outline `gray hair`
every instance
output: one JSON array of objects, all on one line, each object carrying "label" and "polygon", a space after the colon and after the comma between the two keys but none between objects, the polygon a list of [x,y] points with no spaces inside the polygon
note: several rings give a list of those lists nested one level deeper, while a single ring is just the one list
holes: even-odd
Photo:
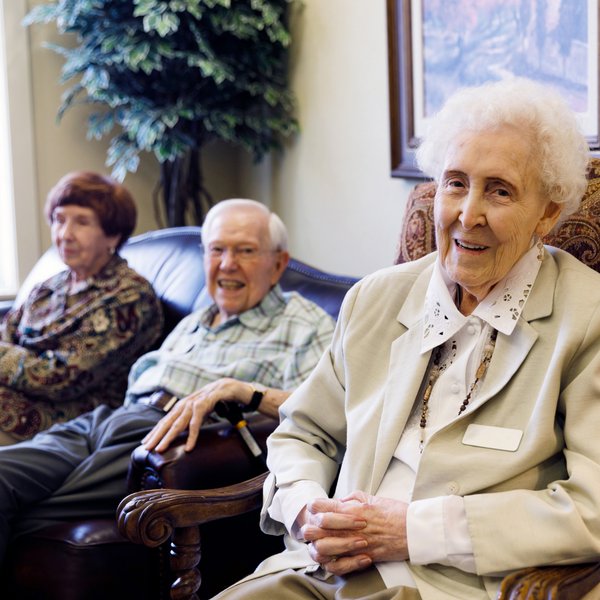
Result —
[{"label": "gray hair", "polygon": [[534,150],[532,154],[537,163],[542,188],[548,199],[560,205],[562,218],[577,211],[587,185],[586,172],[589,159],[589,148],[573,112],[559,93],[553,88],[522,78],[512,78],[475,87],[460,89],[448,99],[443,107],[428,123],[427,131],[417,152],[417,163],[423,172],[437,180],[441,175],[447,150],[454,137],[465,131],[473,132],[494,129],[506,124],[517,127],[526,135],[530,134]]},{"label": "gray hair", "polygon": [[201,231],[202,244],[205,245],[205,237],[210,230],[214,220],[224,209],[235,207],[256,209],[265,214],[268,219],[268,226],[271,249],[281,251],[288,251],[288,236],[287,229],[280,217],[270,210],[263,204],[257,201],[249,199],[227,199],[219,202],[210,209],[207,213],[204,220]]}]

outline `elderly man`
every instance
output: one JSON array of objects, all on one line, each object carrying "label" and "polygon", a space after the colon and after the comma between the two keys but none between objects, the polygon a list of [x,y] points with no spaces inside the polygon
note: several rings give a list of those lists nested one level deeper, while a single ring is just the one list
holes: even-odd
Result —
[{"label": "elderly man", "polygon": [[214,303],[182,320],[158,349],[143,356],[132,366],[124,406],[115,410],[103,406],[72,421],[58,425],[26,442],[0,449],[0,561],[11,535],[27,532],[76,515],[111,515],[126,492],[126,476],[131,452],[142,441],[148,449],[165,450],[179,433],[188,429],[187,450],[194,448],[203,421],[220,400],[232,400],[275,417],[282,402],[309,374],[329,342],[333,329],[332,318],[318,307],[295,293],[284,294],[277,283],[288,263],[287,233],[281,220],[260,203],[249,200],[228,200],[220,203],[207,214],[203,229],[207,289]]}]

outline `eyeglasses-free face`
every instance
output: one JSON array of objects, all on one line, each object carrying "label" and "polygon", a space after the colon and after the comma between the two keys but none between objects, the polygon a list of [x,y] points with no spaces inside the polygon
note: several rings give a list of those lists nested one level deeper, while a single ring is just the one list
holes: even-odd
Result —
[{"label": "eyeglasses-free face", "polygon": [[109,260],[119,240],[119,236],[108,236],[104,233],[97,216],[93,209],[77,205],[57,206],[52,214],[51,231],[52,240],[62,260],[70,269],[76,280],[84,280],[100,271]]},{"label": "eyeglasses-free face", "polygon": [[542,238],[553,226],[560,215],[560,207],[549,201],[542,191],[542,183],[532,151],[531,141],[523,132],[506,125],[494,129],[475,132],[466,131],[449,146],[434,203],[434,214],[438,247],[442,266],[450,279],[457,283],[469,294],[481,301],[531,246],[534,235]]}]

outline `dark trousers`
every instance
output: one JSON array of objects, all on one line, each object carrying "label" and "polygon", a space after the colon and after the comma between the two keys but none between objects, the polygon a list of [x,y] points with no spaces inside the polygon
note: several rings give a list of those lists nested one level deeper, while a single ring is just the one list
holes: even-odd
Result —
[{"label": "dark trousers", "polygon": [[115,409],[102,406],[66,423],[57,424],[27,441],[0,448],[0,563],[11,536],[30,532],[56,522],[75,518],[114,515],[118,503],[127,493],[126,480],[131,453],[163,415],[161,411],[143,404]]}]

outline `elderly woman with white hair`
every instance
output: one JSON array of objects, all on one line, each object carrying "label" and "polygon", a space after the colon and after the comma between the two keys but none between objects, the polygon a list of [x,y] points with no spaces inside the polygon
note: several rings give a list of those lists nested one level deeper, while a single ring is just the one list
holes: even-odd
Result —
[{"label": "elderly woman with white hair", "polygon": [[591,561],[600,558],[600,449],[596,431],[600,416],[600,276],[564,251],[544,246],[541,240],[564,216],[576,210],[586,185],[588,148],[571,111],[556,91],[521,78],[458,91],[433,119],[417,155],[420,167],[437,182],[434,211],[438,251],[417,261],[388,268],[363,278],[346,296],[331,346],[309,379],[281,407],[282,422],[270,438],[262,526],[269,533],[286,535],[286,551],[266,560],[253,575],[217,596],[221,599],[419,599],[486,599],[495,597],[502,576],[521,567]]}]

